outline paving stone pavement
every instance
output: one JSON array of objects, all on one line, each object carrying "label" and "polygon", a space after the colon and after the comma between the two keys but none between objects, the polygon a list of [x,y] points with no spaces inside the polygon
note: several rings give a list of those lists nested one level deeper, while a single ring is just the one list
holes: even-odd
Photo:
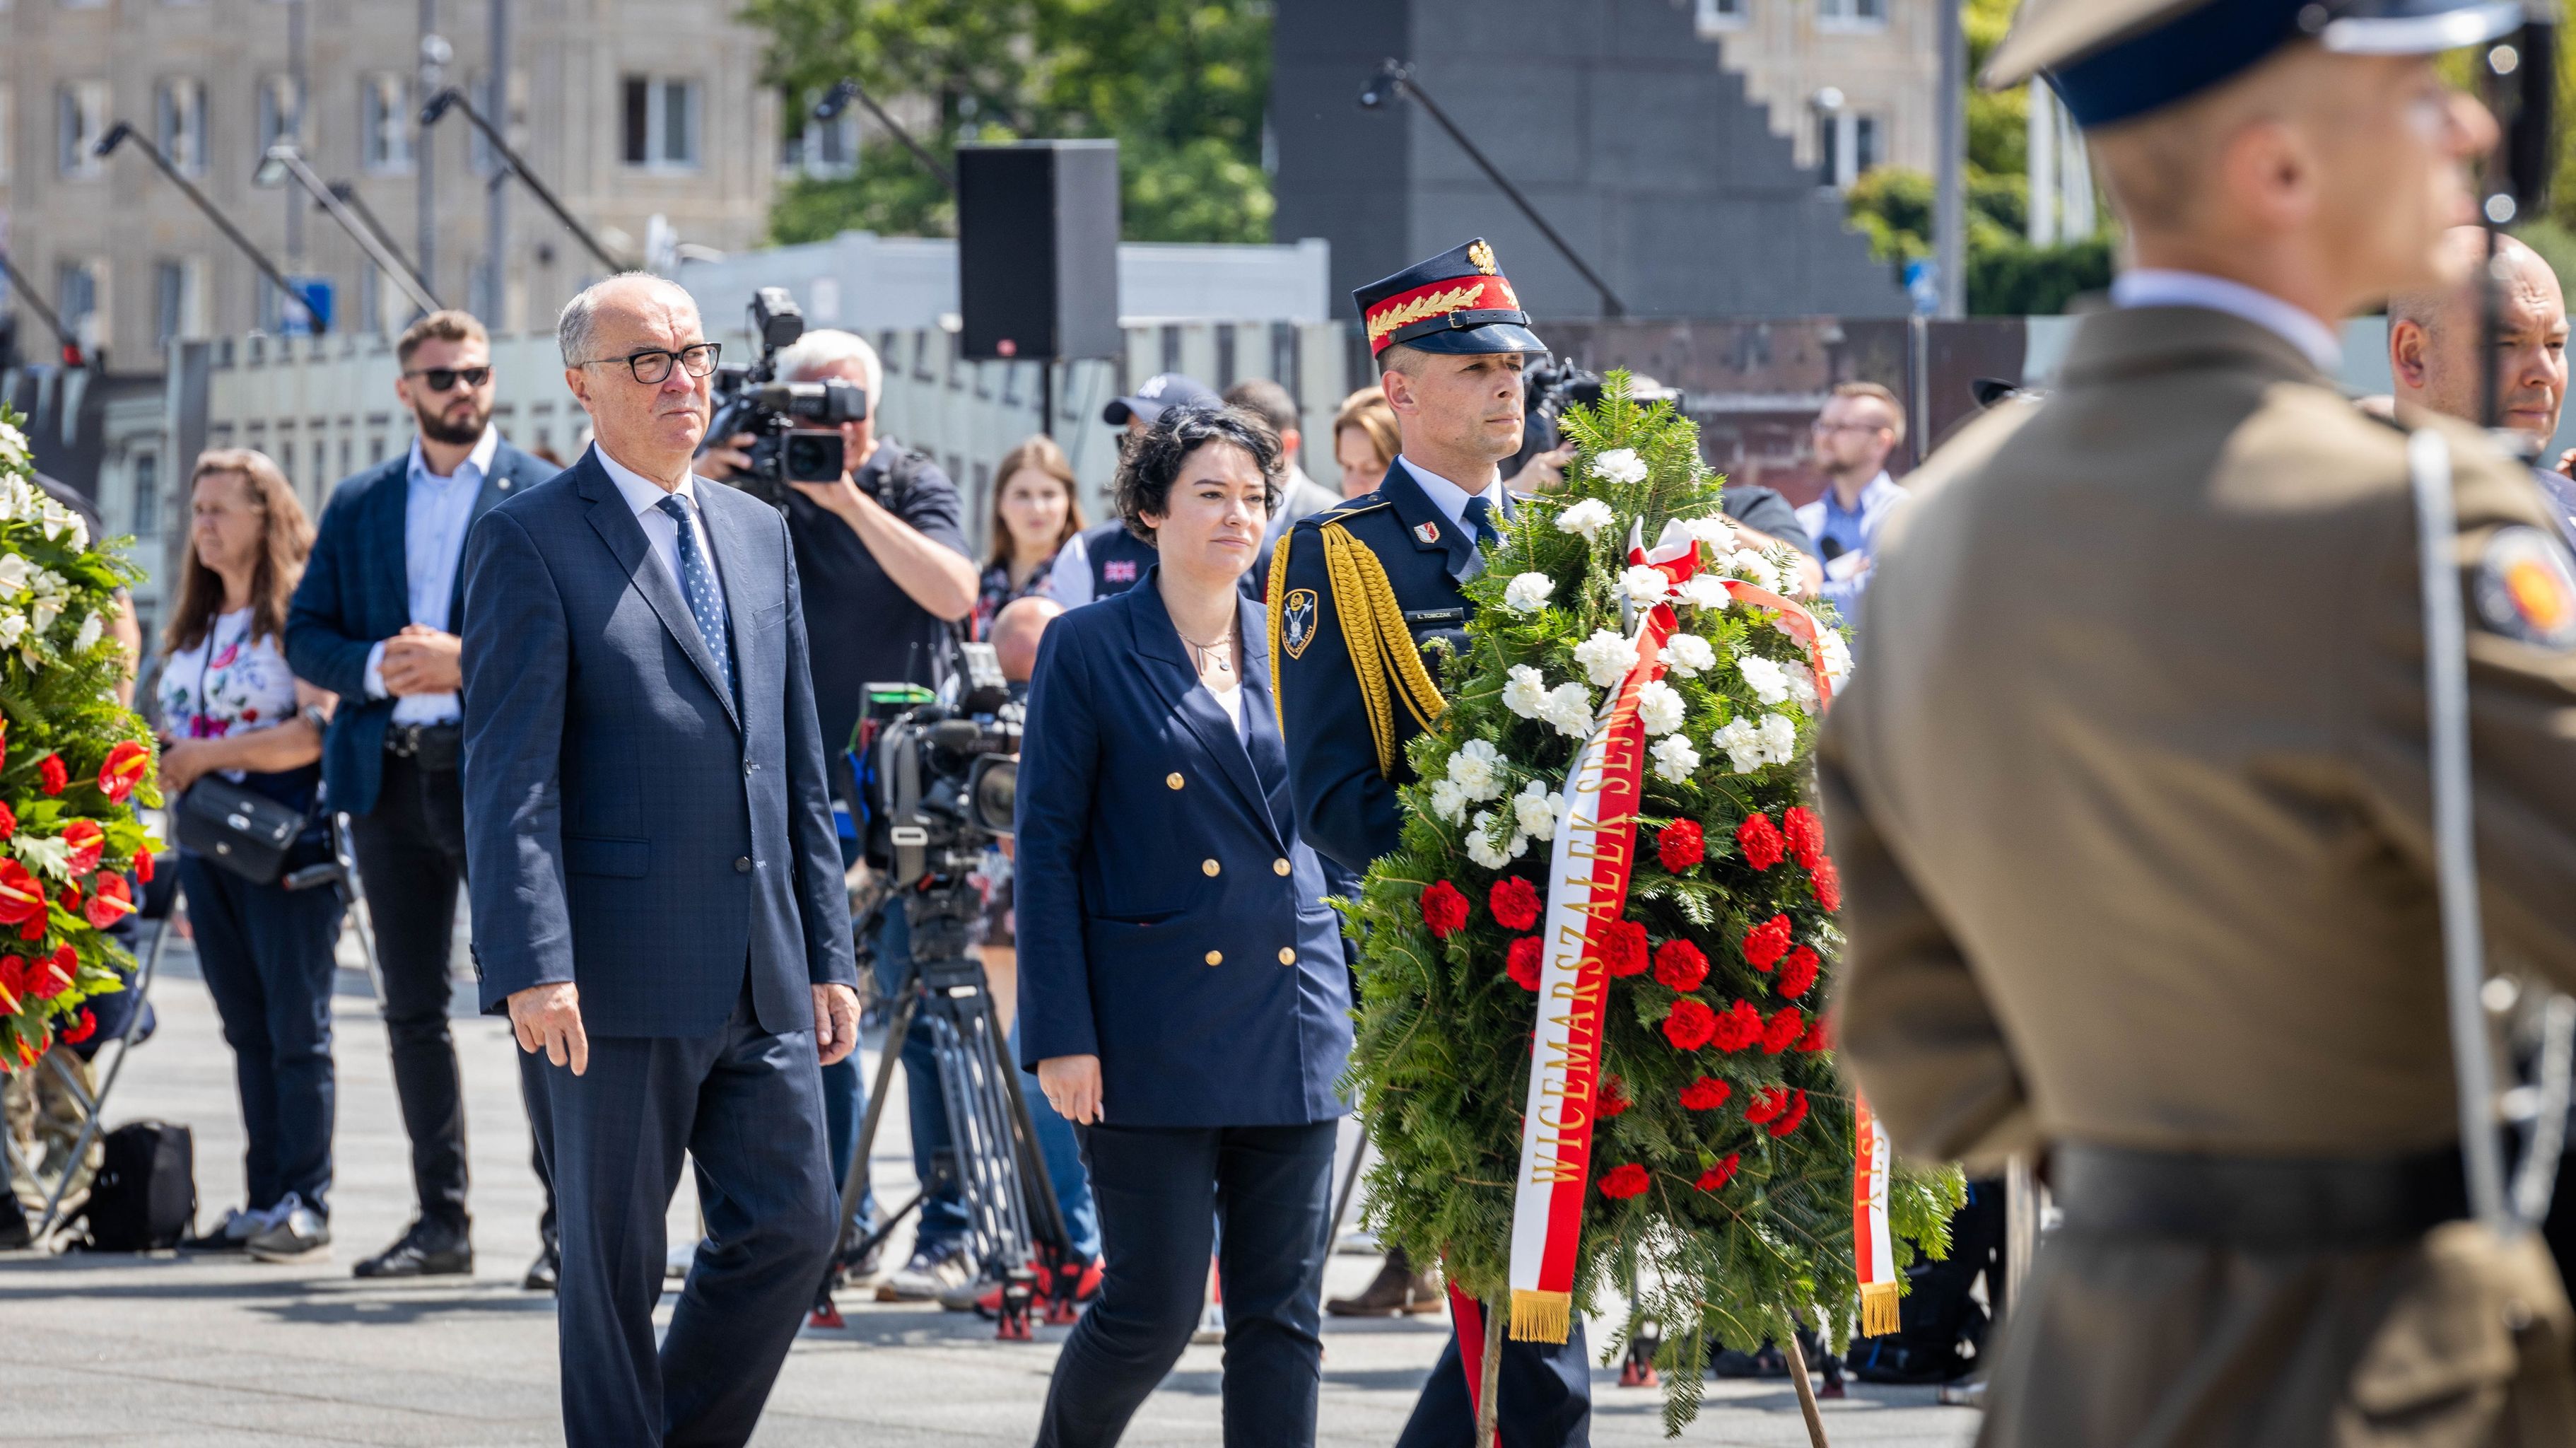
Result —
[{"label": "paving stone pavement", "polygon": [[[348,1276],[349,1264],[389,1242],[409,1218],[410,1182],[381,1027],[364,972],[344,968],[336,1011],[339,1088],[333,1260],[290,1268],[208,1258],[0,1255],[0,1445],[436,1445],[453,1448],[559,1442],[552,1298],[517,1286],[535,1246],[536,1191],[527,1168],[528,1139],[504,1023],[463,1014],[454,1022],[467,1085],[477,1252],[476,1276],[420,1286],[363,1285]],[[1036,1344],[996,1343],[984,1321],[931,1306],[881,1305],[845,1293],[846,1330],[806,1330],[789,1358],[753,1443],[764,1448],[1028,1443],[1065,1328],[1041,1328]],[[202,1222],[240,1199],[240,1135],[228,1052],[184,941],[173,941],[156,999],[162,1030],[139,1054],[108,1111],[112,1121],[156,1116],[194,1127]],[[1319,1444],[1391,1445],[1444,1341],[1437,1321],[1327,1321]],[[1975,1433],[1974,1412],[1935,1406],[1929,1391],[1859,1386],[1824,1412],[1836,1448],[1958,1448]],[[1191,1347],[1125,1435],[1136,1448],[1220,1443],[1221,1348]],[[1681,1442],[1787,1448],[1808,1443],[1791,1391],[1776,1383],[1711,1383],[1709,1404]],[[1662,1442],[1659,1393],[1616,1387],[1614,1373],[1596,1369],[1596,1445]],[[872,1164],[880,1193],[903,1201],[912,1181],[902,1108],[893,1103]],[[1328,1291],[1354,1291],[1373,1272],[1374,1258],[1340,1254],[1329,1268]],[[670,1215],[675,1241],[694,1227],[686,1178]]]}]

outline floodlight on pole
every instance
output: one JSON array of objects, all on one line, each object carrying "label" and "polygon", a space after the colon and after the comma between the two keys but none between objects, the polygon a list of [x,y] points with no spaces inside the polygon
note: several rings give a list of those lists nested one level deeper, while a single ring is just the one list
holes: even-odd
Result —
[{"label": "floodlight on pole", "polygon": [[448,86],[430,99],[420,112],[419,123],[425,129],[438,123],[451,109],[462,113],[487,141],[509,174],[515,175],[550,213],[604,266],[613,271],[631,270],[631,263],[607,250],[565,207],[541,181],[490,120],[481,113],[458,87]]},{"label": "floodlight on pole", "polygon": [[79,341],[66,327],[59,316],[43,299],[41,294],[16,266],[5,249],[0,249],[0,274],[10,281],[16,295],[22,298],[58,339],[60,361],[67,368],[81,368],[87,366],[87,360]]},{"label": "floodlight on pole", "polygon": [[394,240],[386,226],[371,210],[354,184],[347,181],[331,181],[328,187],[331,195],[342,203],[383,245],[386,251],[425,290],[432,290],[428,278]]},{"label": "floodlight on pole", "polygon": [[1372,74],[1356,101],[1363,110],[1378,110],[1397,97],[1412,100],[1426,112],[1599,294],[1605,316],[1614,320],[1626,316],[1626,308],[1615,292],[1584,260],[1421,87],[1411,67],[1390,57]]},{"label": "floodlight on pole", "polygon": [[317,335],[328,330],[326,320],[314,314],[305,297],[264,253],[260,250],[178,170],[158,148],[127,122],[116,121],[100,139],[92,152],[103,160],[129,140],[216,226],[218,230],[250,259],[257,271],[283,294],[292,310],[288,315],[303,317]]},{"label": "floodlight on pole", "polygon": [[270,146],[254,171],[254,185],[273,186],[289,176],[353,238],[379,270],[392,276],[422,311],[439,311],[443,304],[371,230],[359,221],[307,163],[293,144],[283,141]]}]

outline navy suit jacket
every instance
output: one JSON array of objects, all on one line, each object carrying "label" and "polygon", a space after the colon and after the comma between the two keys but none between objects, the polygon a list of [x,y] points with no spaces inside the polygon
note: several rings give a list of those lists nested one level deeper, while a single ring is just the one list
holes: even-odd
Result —
[{"label": "navy suit jacket", "polygon": [[[358,816],[370,813],[376,802],[382,775],[382,746],[396,700],[368,698],[363,680],[371,647],[410,624],[406,542],[409,449],[339,483],[325,506],[310,557],[291,604],[283,642],[292,672],[341,698],[324,740],[323,775],[332,807]],[[542,482],[560,470],[502,441],[472,506],[468,525],[503,499]],[[464,568],[460,558],[448,613],[449,628],[461,633]]]},{"label": "navy suit jacket", "polygon": [[1350,984],[1320,862],[1295,831],[1286,755],[1274,721],[1259,604],[1240,601],[1248,741],[1198,680],[1149,572],[1134,588],[1056,619],[1044,632],[1032,681],[1017,784],[1015,895],[1023,1063],[1090,1053],[1101,1057],[1105,1120],[1123,1126],[1301,1125],[1346,1112],[1336,1087],[1352,1043]]},{"label": "navy suit jacket", "polygon": [[857,984],[846,891],[827,790],[800,596],[786,522],[774,508],[724,485],[695,488],[725,595],[739,698],[726,693],[678,586],[594,452],[569,470],[500,504],[473,525],[465,555],[463,783],[476,968],[485,1012],[504,1014],[508,995],[543,983],[575,981],[588,1035],[698,1038],[723,1029],[748,979],[760,1026],[776,1034],[811,1026],[811,984]]}]

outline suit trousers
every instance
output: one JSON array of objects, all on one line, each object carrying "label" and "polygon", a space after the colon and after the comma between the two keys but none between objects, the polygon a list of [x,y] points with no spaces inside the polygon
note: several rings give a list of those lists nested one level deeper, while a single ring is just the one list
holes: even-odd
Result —
[{"label": "suit trousers", "polygon": [[[759,1027],[747,981],[729,1022],[713,1035],[691,1038],[591,1037],[587,1071],[546,1065],[542,1092],[553,1122],[549,1148],[562,1219],[558,1313],[563,1415],[570,1448],[737,1445],[749,1440],[778,1370],[817,1292],[835,1239],[836,1185],[831,1181],[813,1030],[773,1034]],[[667,1213],[684,1161],[694,1161],[706,1234],[657,1352],[653,1317],[663,1289]]]},{"label": "suit trousers", "polygon": [[1320,1378],[1319,1268],[1327,1248],[1336,1121],[1300,1125],[1199,1128],[1088,1127],[1081,1135],[1100,1219],[1104,1272],[1097,1300],[1072,1331],[1056,1365],[1036,1442],[1043,1448],[1103,1448],[1118,1441],[1131,1417],[1178,1359],[1199,1319],[1212,1249],[1218,1253],[1226,1321],[1223,1415],[1225,1448],[1313,1444]]},{"label": "suit trousers", "polygon": [[338,893],[328,887],[291,892],[276,884],[257,884],[183,849],[176,861],[201,972],[233,1052],[245,1132],[246,1207],[263,1211],[291,1193],[327,1217],[337,1079],[331,1051],[331,1001],[336,973],[334,951],[343,911]]},{"label": "suit trousers", "polygon": [[[1516,1341],[1506,1336],[1497,1376],[1499,1397],[1499,1435],[1503,1448],[1583,1448],[1589,1441],[1591,1363],[1584,1323],[1577,1317],[1564,1344]],[[1397,1448],[1474,1448],[1474,1414],[1454,1329],[1397,1443]]]},{"label": "suit trousers", "polygon": [[[449,1026],[451,949],[457,897],[466,869],[461,781],[457,768],[425,769],[413,758],[387,754],[376,809],[351,818],[352,843],[374,929],[384,994],[383,1005],[398,1101],[412,1149],[412,1167],[421,1218],[463,1233],[467,1228],[468,1163],[461,1073]],[[521,1089],[533,1125],[538,1117],[539,1057],[520,1053]],[[542,1152],[532,1152],[532,1163],[547,1197],[539,1228],[547,1242],[555,1237],[555,1209]]]}]

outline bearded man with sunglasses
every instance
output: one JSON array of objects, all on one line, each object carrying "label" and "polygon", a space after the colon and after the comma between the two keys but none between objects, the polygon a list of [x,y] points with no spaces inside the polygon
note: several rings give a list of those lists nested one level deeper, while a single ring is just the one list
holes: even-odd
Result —
[{"label": "bearded man with sunglasses", "polygon": [[[287,658],[299,677],[338,694],[342,702],[327,730],[324,764],[328,808],[346,812],[379,950],[383,1012],[417,1193],[417,1218],[389,1248],[356,1264],[358,1278],[472,1273],[465,1124],[460,1070],[448,1026],[452,926],[466,859],[460,774],[462,551],[470,523],[498,502],[559,470],[508,444],[490,424],[495,388],[486,328],[472,315],[451,309],[419,318],[398,339],[395,395],[417,420],[418,432],[407,451],[340,482],[329,499],[285,629]],[[541,1153],[535,1165],[547,1199],[539,1225],[540,1249],[524,1281],[532,1289],[552,1289],[557,1269],[554,1206]],[[522,1092],[534,1090],[535,1063],[522,1058]]]}]

